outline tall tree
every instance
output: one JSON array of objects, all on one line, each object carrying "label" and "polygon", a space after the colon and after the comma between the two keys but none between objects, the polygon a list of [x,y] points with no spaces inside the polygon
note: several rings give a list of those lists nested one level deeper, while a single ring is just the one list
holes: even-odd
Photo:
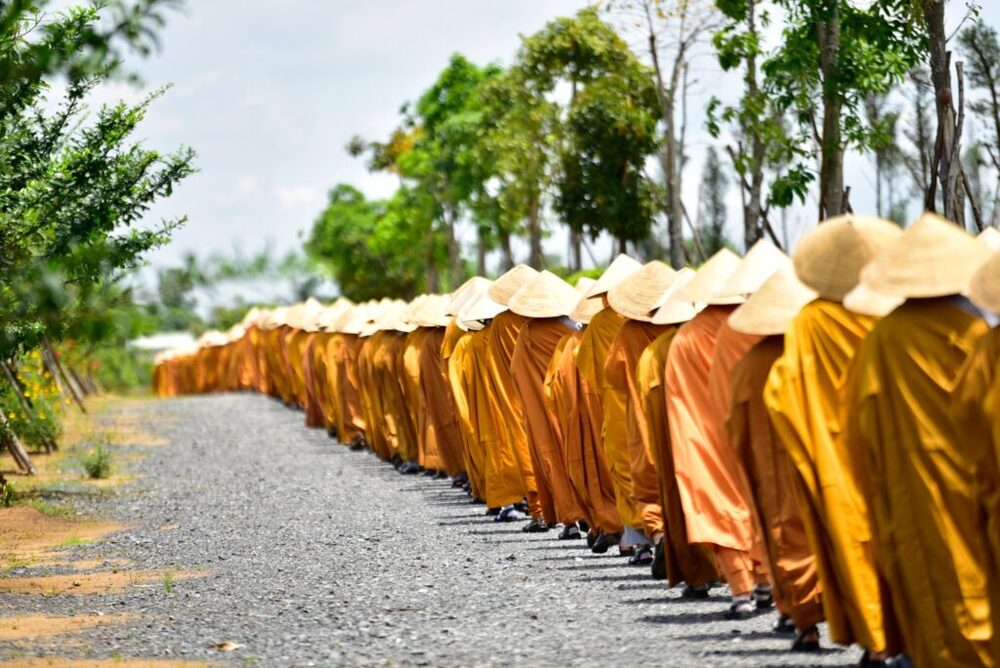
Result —
[{"label": "tall tree", "polygon": [[[967,60],[969,83],[978,96],[970,102],[969,109],[977,118],[986,131],[986,139],[975,146],[973,163],[978,167],[975,177],[970,174],[970,181],[976,179],[981,196],[978,201],[984,206],[989,203],[991,211],[985,218],[992,225],[997,225],[1000,206],[1000,45],[995,28],[978,21],[960,32],[958,38],[960,47]],[[994,175],[994,194],[988,195],[982,168],[987,158]]]},{"label": "tall tree", "polygon": [[912,193],[920,197],[921,206],[931,196],[931,165],[933,158],[934,136],[934,125],[932,115],[932,102],[929,94],[931,87],[928,74],[923,67],[917,66],[912,69],[908,76],[910,84],[908,98],[911,106],[908,123],[903,133],[911,146],[911,150],[903,150],[902,158],[904,166],[909,173],[912,184]]},{"label": "tall tree", "polygon": [[699,192],[698,222],[699,238],[705,255],[710,256],[728,244],[725,233],[727,218],[726,198],[729,180],[715,146],[709,146],[706,151]]}]

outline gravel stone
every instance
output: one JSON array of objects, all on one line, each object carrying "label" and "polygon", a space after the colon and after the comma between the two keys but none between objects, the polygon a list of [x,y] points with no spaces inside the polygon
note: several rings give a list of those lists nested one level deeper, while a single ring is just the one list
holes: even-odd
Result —
[{"label": "gravel stone", "polygon": [[[29,653],[53,652],[91,658],[130,656],[211,660],[235,665],[570,666],[645,664],[715,666],[844,666],[857,664],[858,650],[832,647],[813,655],[788,653],[789,637],[770,632],[774,612],[742,622],[722,621],[729,593],[720,586],[707,601],[686,601],[617,554],[592,555],[583,541],[558,541],[557,532],[523,534],[519,524],[496,523],[448,482],[401,475],[369,454],[348,451],[321,431],[304,428],[302,414],[267,398],[248,393],[124,403],[117,410],[170,444],[144,448],[146,457],[130,467],[141,476],[132,486],[114,494],[79,500],[80,509],[124,521],[128,529],[101,543],[73,548],[74,558],[127,559],[140,570],[204,570],[205,577],[175,580],[169,594],[161,582],[132,587],[124,594],[83,597],[0,595],[5,614],[40,612],[52,614],[134,613],[129,623],[86,631],[86,647],[55,650],[51,640],[38,640]],[[242,647],[226,653],[212,647],[227,640]],[[0,658],[15,657],[18,649],[0,645]]]}]

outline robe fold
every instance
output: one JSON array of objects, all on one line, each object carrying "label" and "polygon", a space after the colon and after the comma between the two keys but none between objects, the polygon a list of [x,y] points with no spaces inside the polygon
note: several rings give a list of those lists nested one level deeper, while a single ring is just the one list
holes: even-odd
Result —
[{"label": "robe fold", "polygon": [[375,332],[371,337],[359,337],[359,350],[357,360],[358,383],[360,404],[365,425],[364,433],[368,443],[377,456],[384,460],[390,459],[392,455],[387,441],[384,436],[385,430],[384,412],[373,374],[373,364],[374,356],[379,347],[379,340],[384,336],[384,332]]},{"label": "robe fold", "polygon": [[478,421],[473,411],[476,406],[473,394],[472,378],[470,372],[471,366],[467,358],[469,348],[473,345],[474,334],[463,332],[452,323],[447,330],[442,348],[442,356],[447,365],[449,382],[458,417],[463,447],[463,464],[469,481],[471,493],[474,499],[486,500],[486,455],[481,449],[477,429]]},{"label": "robe fold", "polygon": [[627,419],[627,398],[625,393],[617,391],[608,385],[604,373],[610,346],[626,319],[606,305],[602,310],[593,316],[586,329],[577,352],[577,365],[586,384],[598,394],[602,412],[601,442],[613,485],[616,504],[622,524],[631,527],[642,527],[642,519],[631,501],[631,484],[626,423]]},{"label": "robe fold", "polygon": [[796,497],[791,463],[774,430],[763,399],[764,387],[773,364],[781,356],[784,347],[782,336],[769,336],[753,347],[734,367],[732,373],[732,407],[728,421],[728,431],[732,448],[745,474],[759,531],[763,541],[763,555],[777,608],[791,618],[797,629],[804,630],[817,625],[823,618],[821,595],[815,557],[811,552]]},{"label": "robe fold", "polygon": [[361,395],[359,368],[358,364],[361,350],[364,340],[355,335],[339,334],[332,338],[328,348],[328,355],[332,355],[331,378],[332,389],[331,394],[333,405],[331,412],[336,424],[339,441],[348,446],[363,433],[368,433],[368,423],[365,416]]},{"label": "robe fold", "polygon": [[603,414],[598,396],[585,381],[577,366],[577,351],[584,336],[584,332],[572,332],[563,337],[553,355],[546,377],[546,401],[550,412],[559,418],[562,452],[568,480],[590,526],[596,532],[610,534],[622,533],[623,527],[617,510],[613,484],[600,437],[603,423]]},{"label": "robe fold", "polygon": [[668,326],[665,332],[648,345],[640,357],[636,371],[638,389],[648,423],[646,450],[654,465],[665,533],[664,545],[668,586],[672,587],[684,582],[693,587],[700,587],[718,578],[717,570],[711,556],[702,545],[690,543],[672,459],[666,400],[665,370],[670,347],[679,326]]},{"label": "robe fold", "polygon": [[381,332],[376,341],[376,348],[372,360],[372,377],[381,410],[383,436],[390,458],[397,455],[405,462],[417,461],[418,454],[415,431],[405,397],[403,388],[404,378],[403,356],[406,338],[398,332]]},{"label": "robe fold", "polygon": [[[527,438],[540,499],[543,503],[543,516],[547,523],[574,523],[584,518],[584,513],[570,485],[563,458],[561,430],[557,414],[546,409],[545,392],[545,379],[551,361],[561,340],[571,330],[560,318],[530,319],[521,327],[511,361],[512,377],[519,396],[524,417]],[[548,506],[543,502],[550,499]]]},{"label": "robe fold", "polygon": [[460,432],[459,419],[448,376],[446,364],[442,351],[445,335],[445,327],[428,328],[418,351],[418,363],[420,367],[420,384],[428,421],[427,428],[436,445],[437,453],[440,460],[439,469],[454,477],[458,475],[464,470],[462,437]]},{"label": "robe fold", "polygon": [[772,423],[793,465],[797,499],[819,575],[824,613],[832,640],[840,644],[858,644],[874,652],[890,650],[888,639],[893,639],[891,612],[876,570],[867,502],[859,488],[859,463],[853,462],[844,438],[845,407],[853,398],[846,382],[859,345],[875,323],[872,318],[851,313],[838,303],[819,298],[802,309],[786,333],[784,351],[769,373],[764,398]]},{"label": "robe fold", "polygon": [[408,409],[416,440],[417,461],[421,467],[438,472],[444,468],[438,449],[436,434],[429,419],[430,407],[423,395],[421,381],[420,351],[429,332],[426,328],[421,327],[406,335],[402,354],[402,374],[400,379],[404,392],[405,405]]},{"label": "robe fold", "polygon": [[879,568],[887,579],[908,654],[918,666],[993,665],[986,540],[976,523],[975,446],[962,438],[951,410],[951,398],[959,371],[988,327],[983,319],[955,305],[952,299],[909,300],[876,324],[860,346],[858,384],[851,396],[856,409],[855,456],[868,471],[863,483],[870,502]]}]

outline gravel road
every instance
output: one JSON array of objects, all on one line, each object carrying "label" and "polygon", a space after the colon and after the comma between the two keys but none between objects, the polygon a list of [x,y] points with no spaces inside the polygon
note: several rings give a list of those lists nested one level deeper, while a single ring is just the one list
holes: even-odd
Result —
[{"label": "gravel road", "polygon": [[[169,444],[147,448],[148,456],[133,466],[141,476],[134,489],[92,502],[92,511],[127,522],[129,529],[100,544],[73,548],[78,558],[128,559],[137,570],[203,570],[203,578],[177,579],[169,593],[159,584],[132,587],[125,594],[82,597],[0,595],[0,610],[65,614],[101,611],[135,615],[129,623],[87,632],[89,646],[73,650],[86,657],[132,656],[212,660],[237,665],[617,665],[779,666],[856,664],[858,651],[835,648],[813,656],[787,653],[788,638],[770,633],[770,614],[745,622],[720,621],[728,599],[720,587],[708,601],[689,602],[649,578],[648,569],[628,567],[620,556],[593,556],[582,541],[557,541],[555,533],[526,535],[515,525],[495,523],[445,481],[402,476],[370,455],[339,447],[321,431],[303,428],[301,414],[256,395],[220,395],[126,404],[119,408]],[[211,645],[228,640],[242,647],[223,653]]]}]

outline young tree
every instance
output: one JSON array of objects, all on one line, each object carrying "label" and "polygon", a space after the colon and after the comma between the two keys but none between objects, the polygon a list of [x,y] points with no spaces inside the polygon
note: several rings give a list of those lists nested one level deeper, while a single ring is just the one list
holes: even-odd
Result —
[{"label": "young tree", "polygon": [[714,146],[709,146],[706,151],[699,192],[698,222],[699,236],[703,251],[709,257],[722,248],[729,245],[725,233],[727,218],[726,196],[728,189],[729,178]]},{"label": "young tree", "polygon": [[902,156],[903,164],[909,173],[912,184],[912,193],[920,197],[921,206],[931,197],[931,164],[933,159],[934,133],[931,107],[929,78],[925,70],[918,66],[911,70],[908,76],[911,86],[908,98],[911,105],[911,111],[907,128],[902,132],[912,147],[909,151],[903,149]]},{"label": "young tree", "polygon": [[[982,205],[990,204],[991,213],[983,219],[996,226],[1000,201],[1000,43],[995,29],[978,21],[960,32],[958,36],[959,45],[967,60],[969,83],[980,96],[970,102],[969,108],[986,130],[986,139],[965,152],[971,157],[976,173],[972,174],[966,169],[972,188],[979,196],[975,199]],[[987,161],[994,173],[994,194],[989,196],[984,182],[983,167]]]}]

